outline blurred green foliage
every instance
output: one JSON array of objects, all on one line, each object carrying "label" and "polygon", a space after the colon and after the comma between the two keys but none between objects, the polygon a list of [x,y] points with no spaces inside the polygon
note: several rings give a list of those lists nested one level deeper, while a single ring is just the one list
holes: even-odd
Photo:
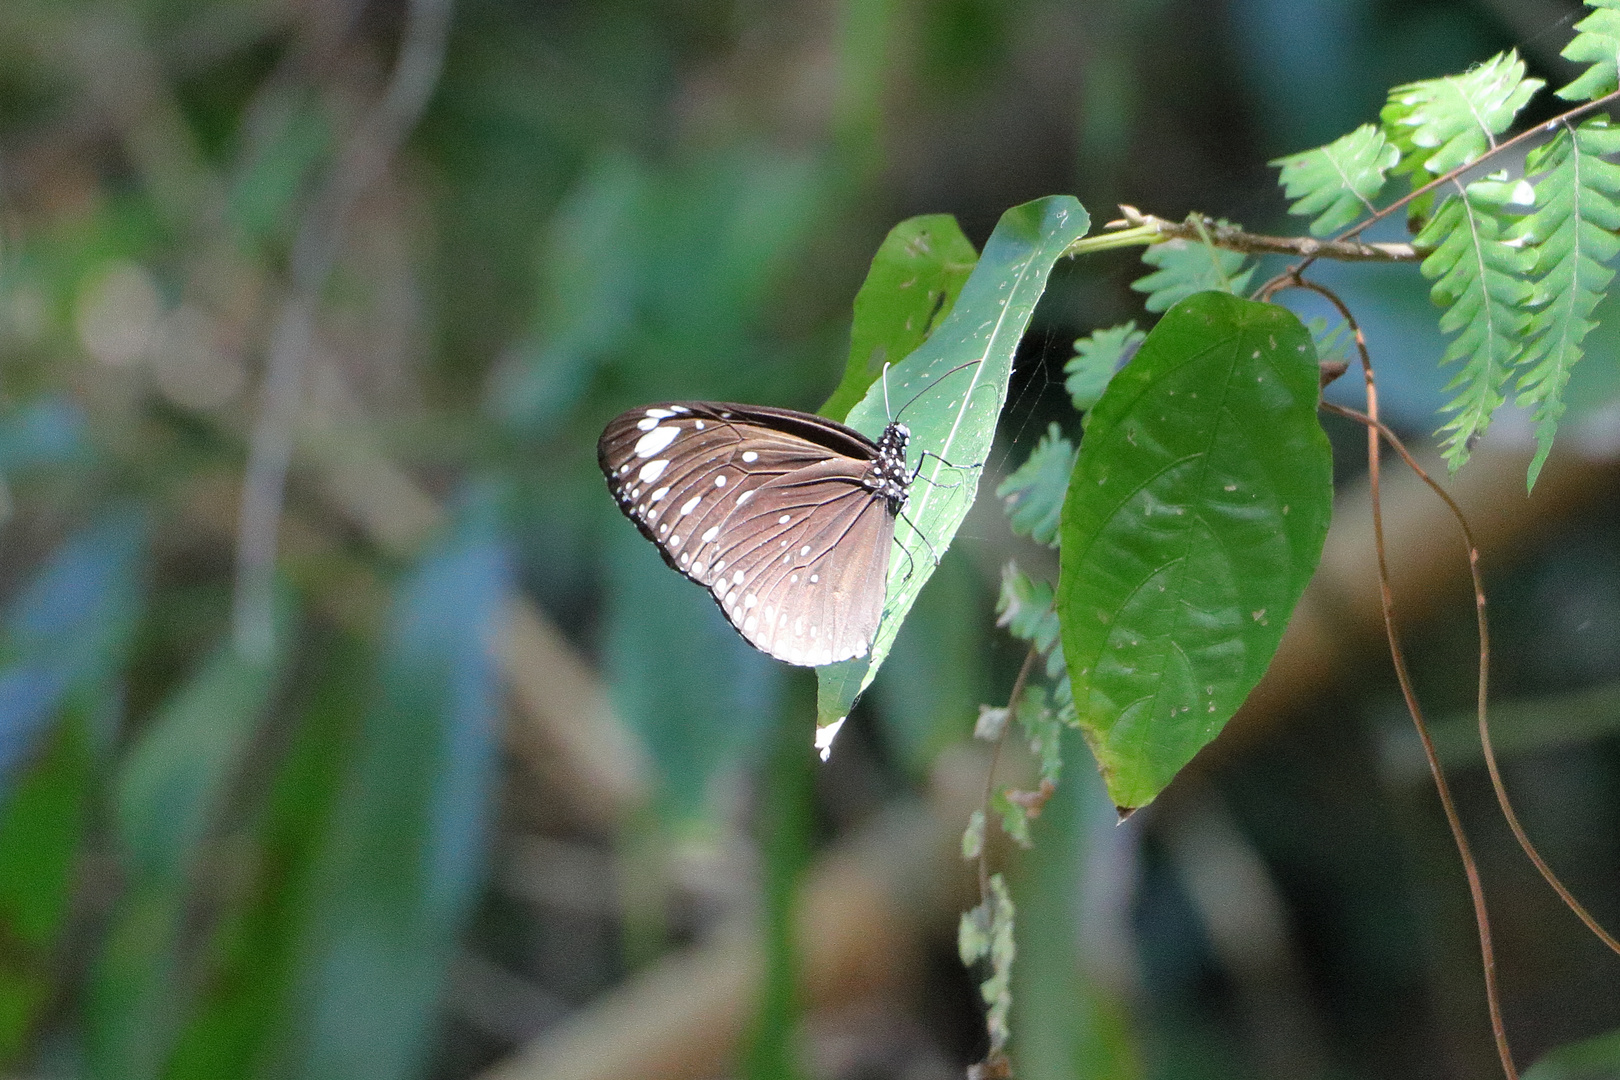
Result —
[{"label": "blurred green foliage", "polygon": [[[752,653],[613,511],[590,451],[604,420],[625,407],[673,396],[817,407],[849,369],[870,386],[874,354],[849,340],[857,289],[890,228],[914,214],[955,215],[962,262],[1009,207],[1064,190],[1099,208],[1120,197],[1172,217],[1194,207],[1262,226],[1283,214],[1264,159],[1334,137],[1397,82],[1458,70],[1524,32],[1482,6],[1459,3],[935,0],[769,5],[703,0],[459,0],[428,108],[353,203],[321,301],[279,537],[283,628],[272,658],[242,656],[229,636],[238,508],[270,342],[293,280],[296,238],[333,183],[423,4],[344,0],[3,0],[0,11],[0,1068],[19,1075],[127,1078],[473,1076],[673,943],[698,938],[761,895],[774,949],[750,1066],[761,1076],[808,1057],[791,984],[792,889],[819,848],[922,790],[1010,683],[1023,650],[992,629],[996,576],[1009,554],[1051,579],[1050,553],[973,517],[923,593],[828,767],[806,761],[811,680]],[[1377,756],[1387,685],[1377,676],[1269,743],[1264,761],[1211,766],[1295,916],[1335,1076],[1440,1074],[1481,1037],[1450,911],[1424,898],[1455,883],[1448,852],[1427,845],[1428,806]],[[1072,767],[1009,878],[1020,915],[1012,1029],[1033,1077],[1192,1077],[1236,1074],[1258,1053],[1199,912],[1150,833],[1109,848],[1108,806]],[[533,723],[493,649],[512,603],[531,603],[581,655],[650,762],[647,808],[606,825],[524,737]],[[1605,519],[1503,585],[1509,685],[1530,694],[1614,682],[1620,557]],[[1142,314],[1125,256],[1060,270],[1020,347],[991,477],[1005,476],[1055,418],[1080,437],[1061,382],[1071,340]],[[1568,746],[1523,735],[1508,769],[1539,808],[1525,815],[1600,893],[1620,863],[1614,724],[1591,724]],[[1507,953],[1530,987],[1510,1008],[1532,1056],[1619,1023],[1606,960],[1553,929]],[[927,938],[906,1020],[873,1021],[892,1056],[865,1076],[978,1057],[984,1018],[944,933]],[[1389,416],[1427,422],[1436,401],[1432,316],[1412,283],[1386,274],[1350,298],[1380,349]],[[1127,899],[1081,907],[1117,935],[1130,975],[1099,971],[1072,901],[1112,881]],[[1504,908],[1560,925],[1509,870]],[[1429,639],[1428,678],[1444,687],[1453,655],[1444,628]],[[528,881],[514,852],[551,852]],[[1584,399],[1594,416],[1614,397],[1606,382]],[[1301,94],[1301,71],[1331,90]]]}]

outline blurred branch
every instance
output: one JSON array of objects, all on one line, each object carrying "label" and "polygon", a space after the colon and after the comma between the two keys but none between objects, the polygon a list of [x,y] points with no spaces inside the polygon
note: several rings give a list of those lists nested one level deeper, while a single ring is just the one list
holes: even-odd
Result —
[{"label": "blurred branch", "polygon": [[[1307,236],[1281,237],[1252,233],[1239,227],[1194,214],[1183,222],[1170,221],[1123,204],[1119,207],[1123,218],[1109,223],[1105,229],[1147,233],[1157,239],[1136,242],[1159,242],[1163,240],[1182,239],[1248,254],[1273,254],[1344,261],[1400,262],[1417,261],[1420,256],[1410,243],[1374,243],[1355,240],[1324,240]],[[1107,231],[1077,242],[1077,246],[1105,247],[1111,234]]]},{"label": "blurred branch", "polygon": [[325,187],[315,197],[296,238],[291,258],[291,289],[273,332],[258,423],[252,435],[239,524],[233,627],[236,643],[248,656],[267,656],[272,644],[271,606],[278,534],[306,361],[312,346],[319,298],[340,247],[343,226],[359,197],[380,176],[426,106],[441,69],[453,0],[411,0],[396,64],[386,91],[371,115],[358,125],[339,155]]},{"label": "blurred branch", "polygon": [[[912,954],[918,929],[947,923],[973,892],[973,879],[959,857],[959,831],[979,799],[986,757],[976,749],[944,758],[936,769],[929,803],[893,806],[857,836],[824,855],[811,869],[800,895],[797,937],[801,944],[801,991],[807,1008],[850,1002],[917,971]],[[756,927],[736,924],[707,944],[672,955],[482,1076],[484,1080],[686,1080],[729,1074],[740,1039],[752,1019],[766,960]]]}]

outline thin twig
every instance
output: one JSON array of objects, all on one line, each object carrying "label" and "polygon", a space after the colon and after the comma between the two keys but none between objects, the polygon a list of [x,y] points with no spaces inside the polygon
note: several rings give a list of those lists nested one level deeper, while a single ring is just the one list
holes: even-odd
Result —
[{"label": "thin twig", "polygon": [[380,176],[426,106],[440,73],[453,0],[411,0],[396,63],[386,90],[371,114],[357,126],[334,166],[324,190],[316,197],[297,235],[290,260],[290,290],[272,334],[259,419],[252,436],[242,498],[233,609],[233,635],[237,646],[247,657],[269,657],[274,632],[272,611],[277,540],[307,358],[313,345],[318,302],[340,246],[343,227],[359,197]]},{"label": "thin twig", "polygon": [[1573,895],[1547,864],[1524,830],[1510,802],[1496,759],[1487,721],[1486,700],[1486,674],[1489,643],[1482,576],[1479,566],[1479,549],[1461,509],[1452,498],[1417,462],[1396,435],[1380,422],[1354,410],[1323,402],[1324,409],[1376,429],[1421,480],[1445,502],[1462,529],[1468,549],[1470,569],[1473,579],[1481,648],[1479,696],[1477,711],[1479,732],[1484,756],[1499,806],[1518,843],[1549,885],[1594,935],[1613,951],[1620,954],[1620,942],[1607,932]]},{"label": "thin twig", "polygon": [[[995,772],[1008,729],[1016,718],[1016,711],[1029,674],[1039,654],[1036,646],[1032,643],[1011,689],[1006,710],[1007,715],[996,740],[987,772],[981,811],[988,827]],[[981,843],[978,860],[978,877],[982,904],[989,904],[989,878],[986,845]]]},{"label": "thin twig", "polygon": [[[1140,231],[1147,239],[1137,242],[1157,242],[1164,239],[1187,239],[1242,253],[1259,255],[1270,254],[1364,262],[1411,262],[1421,257],[1410,243],[1369,243],[1356,240],[1326,240],[1305,236],[1285,237],[1251,233],[1238,226],[1220,222],[1195,212],[1182,222],[1170,221],[1122,204],[1120,208],[1123,218],[1107,225],[1109,229],[1131,229],[1133,237]],[[1116,234],[1105,232],[1097,235],[1103,238]]]},{"label": "thin twig", "polygon": [[[1279,288],[1296,287],[1317,293],[1332,303],[1351,328],[1364,373],[1367,400],[1369,485],[1382,613],[1393,665],[1405,703],[1420,739],[1468,884],[1478,931],[1488,1008],[1494,1039],[1504,1073],[1508,1080],[1519,1080],[1502,1014],[1491,928],[1480,874],[1409,674],[1395,624],[1395,611],[1384,537],[1380,489],[1380,436],[1383,425],[1379,422],[1376,383],[1365,336],[1350,309],[1331,289],[1292,274],[1278,287],[1264,287],[1267,298]],[[1485,692],[1486,678],[1484,625],[1482,621],[1481,701]],[[1322,408],[1338,413],[1342,408],[1323,401]],[[1476,605],[1483,619],[1483,601]]]}]

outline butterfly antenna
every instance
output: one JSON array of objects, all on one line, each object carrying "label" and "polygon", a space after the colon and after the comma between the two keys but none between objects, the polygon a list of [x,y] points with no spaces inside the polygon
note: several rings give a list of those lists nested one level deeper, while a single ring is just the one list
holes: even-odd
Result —
[{"label": "butterfly antenna", "polygon": [[888,423],[893,423],[895,419],[890,406],[887,382],[887,371],[890,365],[889,362],[885,361],[881,375],[882,384],[885,402],[886,418]]}]

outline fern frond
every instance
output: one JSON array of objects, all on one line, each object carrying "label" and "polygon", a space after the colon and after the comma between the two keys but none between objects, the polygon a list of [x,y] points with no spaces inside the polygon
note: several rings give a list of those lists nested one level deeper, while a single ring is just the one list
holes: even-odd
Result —
[{"label": "fern frond", "polygon": [[1567,129],[1529,155],[1525,175],[1535,178],[1535,212],[1521,223],[1518,232],[1534,262],[1531,270],[1535,283],[1528,305],[1535,311],[1525,331],[1526,346],[1519,360],[1518,405],[1533,406],[1538,446],[1526,480],[1532,488],[1552,444],[1564,407],[1562,396],[1572,367],[1582,356],[1581,341],[1596,324],[1590,317],[1615,273],[1605,265],[1620,249],[1614,230],[1620,229],[1620,168],[1599,156],[1620,152],[1620,129],[1593,117],[1572,132]]},{"label": "fern frond", "polygon": [[1065,364],[1066,381],[1065,386],[1077,411],[1086,413],[1095,405],[1115,373],[1146,337],[1145,333],[1137,329],[1134,320],[1120,326],[1098,330],[1074,343],[1076,355]]},{"label": "fern frond", "polygon": [[1341,319],[1330,325],[1326,319],[1318,317],[1308,321],[1306,325],[1312,337],[1319,363],[1325,364],[1334,361],[1342,361],[1348,363],[1352,361],[1350,348],[1353,338],[1348,323]]},{"label": "fern frond", "polygon": [[1617,65],[1620,61],[1620,0],[1586,0],[1586,5],[1594,11],[1575,25],[1576,35],[1561,53],[1564,58],[1576,62],[1586,62],[1590,65],[1583,74],[1556,92],[1556,96],[1569,101],[1591,101],[1615,91],[1620,84],[1617,78]]},{"label": "fern frond", "polygon": [[1296,200],[1289,208],[1289,213],[1300,216],[1317,215],[1308,228],[1312,236],[1332,235],[1364,214],[1375,210],[1372,200],[1385,185],[1386,175],[1400,161],[1400,152],[1376,125],[1366,124],[1322,147],[1272,160],[1270,164],[1281,169],[1280,181],[1288,198]]},{"label": "fern frond", "polygon": [[1413,242],[1417,248],[1431,250],[1420,267],[1424,276],[1434,281],[1430,298],[1446,310],[1439,323],[1443,333],[1459,332],[1441,359],[1442,366],[1462,359],[1463,367],[1445,389],[1462,389],[1442,410],[1454,414],[1439,430],[1445,457],[1453,473],[1469,458],[1472,440],[1485,431],[1495,410],[1503,402],[1503,390],[1511,368],[1522,347],[1521,337],[1530,317],[1522,310],[1532,291],[1525,277],[1527,258],[1516,244],[1504,239],[1506,207],[1529,202],[1532,195],[1525,181],[1479,180],[1449,196]]},{"label": "fern frond", "polygon": [[1132,282],[1131,289],[1149,294],[1144,306],[1149,312],[1162,313],[1186,297],[1202,291],[1215,290],[1238,294],[1245,290],[1253,271],[1252,267],[1244,268],[1248,257],[1238,252],[1217,248],[1211,245],[1178,238],[1145,247],[1141,258],[1144,263],[1156,268],[1156,272]]},{"label": "fern frond", "polygon": [[1513,49],[1459,75],[1419,81],[1394,87],[1380,115],[1385,133],[1402,154],[1394,173],[1411,176],[1414,187],[1482,156],[1544,82],[1524,77],[1525,65]]},{"label": "fern frond", "polygon": [[1058,424],[1054,422],[1027,459],[996,488],[996,495],[1003,499],[1012,531],[1051,547],[1056,547],[1061,510],[1077,454],[1075,447],[1064,437]]}]

